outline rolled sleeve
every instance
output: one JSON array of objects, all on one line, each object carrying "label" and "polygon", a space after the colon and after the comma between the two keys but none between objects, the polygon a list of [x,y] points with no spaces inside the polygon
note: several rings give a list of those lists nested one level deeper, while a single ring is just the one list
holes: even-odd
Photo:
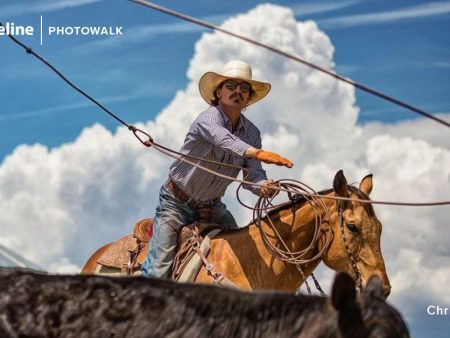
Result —
[{"label": "rolled sleeve", "polygon": [[206,140],[212,144],[237,155],[243,157],[246,150],[252,146],[243,141],[238,137],[232,134],[223,124],[223,120],[218,114],[202,114],[195,122],[195,129],[198,132],[199,136]]},{"label": "rolled sleeve", "polygon": [[[260,162],[255,160],[247,160],[248,165],[245,166],[250,170],[250,171],[248,175],[243,177],[247,181],[248,181],[259,184],[267,179],[266,171],[263,169]],[[260,187],[247,184],[243,184],[243,188],[252,192],[253,194],[258,195],[260,194]]]}]

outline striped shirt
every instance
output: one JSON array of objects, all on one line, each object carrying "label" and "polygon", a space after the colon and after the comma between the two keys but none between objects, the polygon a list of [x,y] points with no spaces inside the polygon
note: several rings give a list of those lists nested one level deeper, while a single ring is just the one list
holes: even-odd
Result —
[{"label": "striped shirt", "polygon": [[[227,115],[217,106],[212,106],[200,114],[193,122],[187,134],[183,145],[180,149],[180,153],[206,159],[235,165],[250,169],[250,174],[245,179],[252,182],[257,183],[267,179],[266,173],[258,160],[244,158],[244,153],[250,147],[261,149],[261,138],[259,129],[241,113],[236,129],[232,131],[232,124]],[[176,160],[171,166],[169,175],[176,185],[180,188],[194,200],[200,202],[210,201],[223,196],[227,187],[232,181],[219,177],[182,161]],[[239,169],[197,160],[187,159],[222,174],[236,178],[241,170]],[[244,185],[243,187],[258,195],[260,188]]]}]

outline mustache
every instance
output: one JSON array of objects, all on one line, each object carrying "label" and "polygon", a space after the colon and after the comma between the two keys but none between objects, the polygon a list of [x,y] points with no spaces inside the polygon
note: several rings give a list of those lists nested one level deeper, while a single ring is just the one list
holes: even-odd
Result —
[{"label": "mustache", "polygon": [[234,99],[235,97],[239,97],[242,101],[243,99],[243,97],[241,93],[237,93],[233,94],[231,97],[230,95],[230,99]]}]

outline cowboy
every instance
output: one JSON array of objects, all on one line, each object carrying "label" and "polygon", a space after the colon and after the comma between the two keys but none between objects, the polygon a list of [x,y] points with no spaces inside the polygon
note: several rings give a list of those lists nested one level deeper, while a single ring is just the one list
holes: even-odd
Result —
[{"label": "cowboy", "polygon": [[[224,67],[222,73],[206,72],[199,81],[200,94],[210,107],[199,115],[191,125],[180,152],[185,155],[194,156],[198,159],[187,158],[218,173],[236,178],[242,167],[248,169],[245,179],[254,183],[263,184],[262,188],[246,185],[242,186],[257,195],[268,197],[275,195],[276,190],[270,188],[273,181],[268,179],[260,161],[291,168],[293,164],[287,159],[275,153],[261,150],[260,130],[241,113],[246,107],[264,98],[270,92],[271,84],[253,80],[250,66],[243,62],[235,60],[227,63]],[[180,160],[176,160],[171,166],[168,180],[161,188],[153,226],[153,235],[150,242],[147,258],[142,266],[143,276],[168,278],[176,250],[178,233],[184,225],[193,223],[198,217],[198,210],[208,208],[213,210],[213,221],[226,230],[238,228],[235,219],[221,200],[231,180],[220,177]],[[204,162],[199,159],[211,160],[219,163]],[[235,166],[227,166],[222,164],[230,164]]]}]

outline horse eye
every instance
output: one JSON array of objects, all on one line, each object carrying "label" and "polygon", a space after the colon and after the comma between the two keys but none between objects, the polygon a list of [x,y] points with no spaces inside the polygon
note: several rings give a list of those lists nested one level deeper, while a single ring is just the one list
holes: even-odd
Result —
[{"label": "horse eye", "polygon": [[348,229],[352,232],[356,232],[354,233],[358,232],[358,229],[354,223],[348,223],[347,225]]}]

